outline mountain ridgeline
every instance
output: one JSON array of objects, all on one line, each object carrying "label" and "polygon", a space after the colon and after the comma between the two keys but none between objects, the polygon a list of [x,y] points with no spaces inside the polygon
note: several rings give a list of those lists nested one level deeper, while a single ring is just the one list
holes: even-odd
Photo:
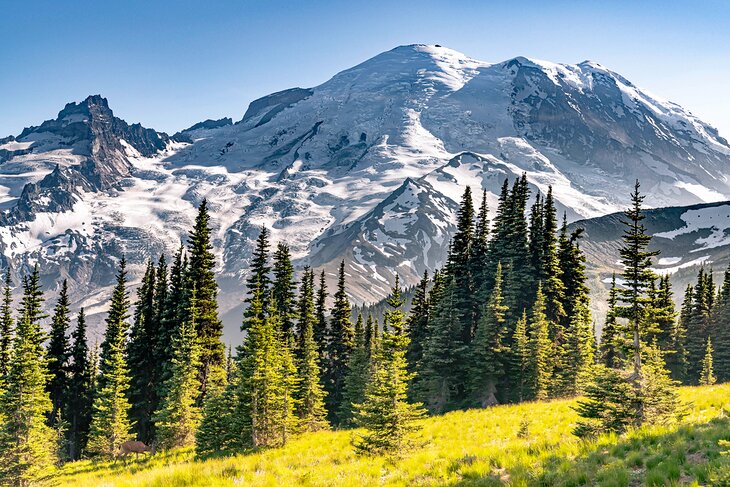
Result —
[{"label": "mountain ridgeline", "polygon": [[404,286],[414,286],[426,270],[432,273],[446,263],[450,238],[456,230],[459,201],[464,186],[486,191],[490,218],[494,218],[503,181],[524,175],[532,196],[552,188],[555,207],[571,221],[618,212],[625,207],[635,177],[644,182],[648,207],[710,203],[730,198],[726,176],[730,146],[714,129],[679,106],[650,95],[621,76],[592,61],[568,66],[519,57],[498,63],[482,62],[441,46],[415,45],[397,47],[340,73],[317,87],[285,90],[254,101],[235,124],[231,118],[199,122],[173,136],[121,120],[113,114],[106,100],[98,95],[66,106],[55,118],[0,141],[0,255],[16,281],[39,263],[41,281],[54,298],[61,291],[57,283],[67,279],[71,309],[87,308],[91,334],[98,335],[104,309],[113,287],[117,261],[125,255],[132,284],[139,285],[149,257],[176,252],[194,220],[197,206],[206,198],[212,221],[211,240],[218,259],[219,304],[229,339],[238,339],[239,300],[261,224],[269,227],[275,240],[286,240],[297,265],[323,268],[328,286],[335,286],[340,261],[345,260],[352,298],[359,304],[385,299],[397,272]]}]

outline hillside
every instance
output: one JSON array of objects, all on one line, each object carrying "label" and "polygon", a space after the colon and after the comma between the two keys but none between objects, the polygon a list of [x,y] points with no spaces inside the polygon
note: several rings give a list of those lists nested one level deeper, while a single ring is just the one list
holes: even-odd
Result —
[{"label": "hillside", "polygon": [[559,212],[566,211],[570,220],[604,215],[624,208],[635,177],[642,179],[649,207],[705,203],[730,199],[726,170],[730,157],[730,145],[715,129],[675,103],[660,99],[598,63],[559,64],[522,57],[487,63],[439,45],[405,45],[379,54],[312,88],[293,88],[262,97],[233,117],[201,122],[171,136],[138,123],[130,124],[115,115],[108,101],[98,94],[65,106],[56,117],[0,140],[0,258],[17,283],[33,264],[40,263],[43,282],[52,299],[62,278],[68,278],[74,308],[85,306],[93,323],[99,323],[118,259],[125,255],[135,280],[140,278],[145,259],[172,254],[185,237],[198,204],[208,198],[220,276],[220,304],[229,337],[237,333],[241,314],[239,298],[255,236],[263,224],[272,229],[274,241],[288,242],[299,265],[325,269],[332,285],[337,264],[346,258],[354,302],[374,302],[385,297],[395,272],[411,286],[426,269],[432,271],[443,263],[460,193],[466,185],[487,190],[492,212],[503,180],[526,173],[531,191],[545,191],[552,185]]},{"label": "hillside", "polygon": [[[293,441],[283,448],[227,458],[193,461],[192,452],[184,451],[156,455],[150,459],[114,464],[70,463],[63,468],[59,485],[88,486],[141,486],[316,485],[595,485],[603,486],[729,485],[715,480],[723,473],[730,479],[730,460],[720,454],[719,439],[730,439],[730,421],[725,410],[730,402],[730,384],[707,387],[683,388],[681,393],[684,400],[691,403],[691,412],[679,427],[659,427],[632,432],[625,437],[604,437],[592,442],[581,443],[570,432],[576,417],[570,400],[513,405],[451,413],[426,420],[421,438],[423,446],[396,459],[356,457],[350,445],[351,431],[340,431],[309,434]],[[518,434],[524,422],[526,433]]]}]

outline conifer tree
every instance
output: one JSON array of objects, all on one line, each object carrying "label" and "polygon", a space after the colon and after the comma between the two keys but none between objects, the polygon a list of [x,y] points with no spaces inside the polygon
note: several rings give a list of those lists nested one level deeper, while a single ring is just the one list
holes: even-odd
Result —
[{"label": "conifer tree", "polygon": [[701,373],[702,361],[705,355],[707,339],[710,335],[711,327],[712,295],[714,291],[710,286],[705,268],[700,268],[695,286],[692,293],[691,309],[683,317],[686,321],[686,328],[687,332],[686,339],[687,360],[688,366],[687,375],[691,384],[697,384]]},{"label": "conifer tree", "polygon": [[200,353],[195,328],[196,305],[195,294],[193,289],[188,312],[189,319],[182,324],[172,342],[171,375],[163,386],[163,392],[159,408],[154,414],[153,419],[156,429],[156,438],[161,448],[166,449],[188,446],[194,443],[197,429],[200,422],[201,413],[196,401],[200,384],[198,376],[199,358]]},{"label": "conifer tree", "polygon": [[[42,320],[47,317],[42,308],[44,299],[40,284],[39,266],[36,263],[30,275],[23,276],[23,294],[20,305],[19,315],[19,319],[27,317],[33,327],[40,329]],[[46,333],[39,333],[37,336],[40,345],[46,338]]]},{"label": "conifer tree", "polygon": [[667,366],[673,379],[682,383],[688,383],[688,355],[686,347],[686,341],[687,332],[686,325],[689,319],[691,311],[693,299],[693,289],[690,283],[686,290],[684,299],[679,318],[675,320],[671,338],[672,342],[670,348],[672,352],[667,355]]},{"label": "conifer tree", "polygon": [[549,336],[549,325],[545,312],[545,298],[539,285],[536,300],[532,309],[532,315],[530,323],[530,333],[529,342],[531,359],[529,376],[532,395],[536,400],[543,400],[547,398],[554,385],[553,380],[552,357],[552,343]]},{"label": "conifer tree", "polygon": [[453,237],[450,248],[446,268],[447,273],[453,278],[457,291],[454,297],[454,305],[458,309],[459,324],[461,331],[461,342],[467,344],[471,342],[475,327],[475,308],[472,303],[472,298],[474,291],[470,265],[473,239],[475,230],[474,225],[474,209],[471,189],[467,186],[463,194],[457,217],[457,230]]},{"label": "conifer tree", "polygon": [[58,418],[66,415],[66,402],[69,398],[67,389],[68,383],[69,352],[68,331],[70,323],[68,289],[67,282],[64,278],[54,311],[51,323],[50,337],[47,354],[50,379],[47,386],[52,404],[52,408],[49,417],[49,422],[52,426],[56,425]]},{"label": "conifer tree", "polygon": [[367,454],[389,454],[401,452],[411,445],[411,435],[420,429],[418,422],[425,414],[422,404],[408,402],[407,395],[409,382],[413,375],[407,372],[406,353],[409,339],[405,329],[405,318],[402,308],[404,301],[402,297],[398,276],[387,302],[390,308],[386,313],[382,344],[379,350],[376,368],[367,386],[363,403],[356,406],[356,424],[366,431],[354,441],[356,452]]},{"label": "conifer tree", "polygon": [[489,285],[491,282],[489,255],[489,245],[490,225],[488,211],[487,192],[485,188],[482,192],[482,198],[479,210],[476,219],[476,223],[474,236],[470,253],[470,261],[469,265],[473,286],[474,295],[472,301],[475,324],[480,319],[480,315],[482,304],[487,300],[489,292]]},{"label": "conifer tree", "polygon": [[608,308],[600,342],[600,353],[602,363],[608,367],[613,368],[620,368],[622,364],[622,359],[623,343],[624,339],[620,324],[617,319],[618,312],[617,308],[618,302],[618,294],[619,290],[616,285],[616,276],[614,272],[612,276],[611,287],[609,291]]},{"label": "conifer tree", "polygon": [[409,372],[414,372],[422,360],[424,346],[428,333],[429,309],[430,305],[428,293],[429,280],[428,271],[424,271],[423,277],[415,288],[415,292],[411,302],[411,308],[407,323],[407,327],[410,341],[406,357],[409,365]]},{"label": "conifer tree", "polygon": [[[646,334],[651,323],[647,323],[647,309],[651,304],[652,297],[648,293],[656,277],[651,268],[653,256],[659,255],[657,251],[648,251],[647,249],[652,237],[646,233],[646,229],[642,222],[645,218],[642,208],[642,204],[645,197],[639,193],[640,184],[637,179],[633,193],[631,194],[632,206],[625,213],[628,221],[622,221],[626,228],[622,237],[624,244],[619,250],[624,270],[622,276],[624,280],[625,289],[620,290],[619,296],[624,305],[618,308],[622,316],[627,319],[632,344],[633,366],[633,371],[631,379],[637,391],[637,395],[641,396],[642,379],[641,349],[642,335]],[[639,425],[643,414],[640,404],[636,412],[639,418]]]},{"label": "conifer tree", "polygon": [[348,426],[354,424],[353,404],[361,404],[365,398],[365,390],[371,375],[371,363],[363,325],[362,315],[359,313],[355,328],[355,347],[351,355],[348,365],[348,371],[345,377],[343,399],[340,409],[340,423]]},{"label": "conifer tree", "polygon": [[0,306],[0,384],[2,384],[4,377],[8,374],[12,347],[13,336],[14,330],[14,321],[12,315],[12,283],[9,269],[6,273],[3,290],[2,303]]},{"label": "conifer tree", "polygon": [[68,397],[65,415],[68,422],[68,442],[69,448],[68,457],[73,460],[80,459],[86,448],[91,420],[95,378],[93,372],[87,343],[85,313],[82,307],[78,315],[76,328],[72,334],[72,343],[70,355]]},{"label": "conifer tree", "polygon": [[505,314],[507,307],[503,305],[502,288],[502,267],[498,265],[492,292],[486,304],[477,327],[475,337],[470,347],[469,367],[467,371],[470,382],[469,387],[472,401],[481,408],[497,404],[497,386],[505,372],[505,355],[506,351],[504,340],[507,330],[505,324]]},{"label": "conifer tree", "polygon": [[45,352],[41,345],[42,338],[40,327],[31,319],[32,314],[26,313],[18,320],[13,347],[4,389],[0,396],[0,482],[8,485],[29,486],[48,480],[57,459],[55,447],[56,442],[55,433],[46,423],[47,417],[53,407],[46,388],[48,377]]},{"label": "conifer tree", "polygon": [[299,385],[296,396],[298,400],[296,413],[301,431],[315,431],[327,428],[328,424],[326,419],[327,413],[324,400],[326,394],[321,379],[320,357],[316,341],[314,339],[314,327],[317,321],[314,300],[314,274],[310,268],[305,268],[301,284],[298,311],[298,326],[300,338],[298,367]]},{"label": "conifer tree", "polygon": [[544,228],[545,218],[542,198],[540,193],[535,195],[535,200],[530,210],[528,247],[529,251],[531,268],[533,275],[534,289],[531,289],[531,295],[536,294],[538,284],[544,273],[544,252],[546,246],[544,240],[546,233]]},{"label": "conifer tree", "polygon": [[429,335],[426,342],[422,363],[419,371],[420,377],[418,383],[418,397],[426,406],[431,413],[440,413],[454,406],[458,397],[459,387],[464,381],[463,374],[459,373],[458,367],[464,347],[460,340],[461,334],[459,311],[456,305],[455,296],[457,289],[455,281],[452,277],[444,276],[437,272],[434,276],[434,284],[431,294],[432,309],[429,324]]},{"label": "conifer tree", "polygon": [[125,347],[128,326],[126,322],[129,317],[129,299],[126,287],[126,260],[122,258],[117,275],[117,282],[112,294],[111,305],[106,320],[106,331],[101,347],[100,363],[99,367],[100,371],[96,393],[93,403],[93,410],[87,449],[90,454],[110,459],[119,452],[121,444],[132,438],[131,430],[132,426],[129,417],[131,406],[127,397],[130,385],[129,370],[126,362]]},{"label": "conifer tree", "polygon": [[[326,313],[326,301],[328,296],[324,269],[319,276],[319,286],[316,295],[316,315],[317,319],[314,328],[314,339],[319,349],[321,358],[326,357],[329,348],[328,339],[329,334]],[[326,362],[323,362],[324,369],[323,372],[327,374],[327,367]]]},{"label": "conifer tree", "polygon": [[713,351],[711,339],[709,336],[706,343],[706,350],[705,355],[703,359],[701,372],[699,381],[700,385],[712,385],[717,381],[714,374],[713,361]]},{"label": "conifer tree", "polygon": [[130,372],[130,389],[129,396],[132,406],[130,417],[135,427],[137,438],[145,442],[151,441],[154,437],[154,424],[151,417],[158,407],[159,399],[159,378],[157,374],[158,370],[157,339],[161,331],[158,323],[155,303],[156,279],[156,269],[151,260],[147,264],[141,286],[137,289],[137,299],[127,352],[127,362]]},{"label": "conifer tree", "polygon": [[354,333],[353,326],[350,320],[351,312],[351,306],[346,293],[345,264],[342,260],[339,270],[337,290],[334,296],[334,304],[331,314],[327,355],[328,365],[326,369],[327,373],[327,379],[325,383],[325,388],[327,392],[327,409],[332,421],[336,421],[338,412],[341,404],[345,377],[347,373],[347,366],[354,347]]},{"label": "conifer tree", "polygon": [[237,401],[236,393],[240,383],[238,370],[235,366],[231,376],[225,387],[216,385],[211,388],[203,403],[201,421],[195,436],[195,451],[200,456],[206,456],[224,453],[235,453],[237,444],[240,444],[240,438],[236,438],[236,434],[233,430]]},{"label": "conifer tree", "polygon": [[225,348],[221,339],[223,326],[218,314],[218,308],[216,299],[218,288],[214,273],[215,261],[210,240],[209,217],[206,200],[203,200],[199,208],[194,227],[188,239],[189,263],[187,267],[187,277],[189,289],[196,289],[196,311],[195,324],[199,342],[201,347],[200,365],[201,399],[205,396],[210,382],[221,386],[224,382]]},{"label": "conifer tree", "polygon": [[294,338],[295,331],[294,326],[296,321],[297,315],[296,285],[294,281],[294,269],[291,260],[289,246],[280,242],[277,246],[273,259],[273,273],[274,277],[273,286],[273,297],[276,301],[276,305],[281,317],[281,322],[284,333]]},{"label": "conifer tree", "polygon": [[370,361],[371,365],[371,370],[374,362],[372,359],[376,350],[378,342],[378,324],[373,318],[372,314],[369,314],[366,324],[364,333],[365,341],[368,357]]},{"label": "conifer tree", "polygon": [[590,311],[585,303],[580,303],[581,307],[575,309],[567,331],[565,347],[565,360],[566,366],[562,368],[560,382],[561,395],[571,396],[582,393],[591,376],[595,362],[596,345],[590,319]]},{"label": "conifer tree", "polygon": [[564,330],[560,325],[567,314],[562,303],[566,300],[565,285],[562,279],[561,263],[559,259],[557,241],[557,224],[556,213],[552,193],[552,187],[549,187],[542,212],[544,220],[542,226],[544,234],[542,240],[542,266],[539,270],[538,278],[541,284],[545,300],[545,311],[547,320],[557,325],[554,339],[559,345],[565,341],[562,337]]},{"label": "conifer tree", "polygon": [[529,339],[527,331],[527,318],[526,311],[523,310],[523,314],[516,324],[512,343],[513,348],[512,355],[515,361],[515,365],[513,369],[517,374],[515,397],[518,402],[528,399],[532,384],[529,383],[529,375],[531,364],[531,351]]},{"label": "conifer tree", "polygon": [[245,302],[248,306],[247,313],[251,313],[251,301],[254,297],[255,290],[259,289],[263,295],[262,308],[262,313],[266,311],[271,283],[270,275],[271,269],[269,262],[269,230],[263,225],[256,241],[256,246],[253,252],[249,272],[250,274],[247,280],[247,297]]},{"label": "conifer tree", "polygon": [[[159,300],[160,312],[159,310],[160,330],[159,335],[156,339],[155,347],[160,358],[159,371],[159,380],[162,385],[169,378],[171,370],[169,366],[172,354],[172,338],[177,335],[181,323],[185,322],[187,310],[181,309],[185,301],[187,282],[187,266],[184,261],[185,248],[181,246],[174,256],[169,271],[169,275],[166,292],[160,289],[162,279],[158,279],[158,291],[155,298]],[[158,277],[161,275],[158,267]],[[163,270],[163,276],[168,273]]]}]

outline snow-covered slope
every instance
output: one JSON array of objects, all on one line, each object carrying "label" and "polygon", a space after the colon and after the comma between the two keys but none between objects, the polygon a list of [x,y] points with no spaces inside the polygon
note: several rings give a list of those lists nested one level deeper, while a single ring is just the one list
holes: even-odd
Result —
[{"label": "snow-covered slope", "polygon": [[346,257],[355,300],[373,301],[383,297],[396,270],[410,283],[424,270],[441,265],[464,184],[487,189],[492,210],[503,179],[526,173],[533,192],[553,185],[556,201],[572,220],[603,215],[623,208],[635,177],[641,178],[651,206],[682,205],[730,199],[730,147],[717,131],[675,104],[658,99],[596,63],[561,65],[519,57],[500,63],[481,62],[441,46],[410,45],[382,53],[316,87],[287,89],[252,102],[239,122],[209,119],[171,137],[115,118],[104,99],[97,96],[66,107],[57,118],[0,141],[0,205],[6,209],[0,220],[0,251],[16,275],[38,260],[47,284],[69,276],[77,305],[92,305],[101,299],[90,291],[110,284],[115,262],[124,252],[137,272],[144,259],[177,248],[193,218],[196,204],[208,197],[213,213],[215,244],[220,254],[221,305],[233,330],[240,318],[239,301],[252,244],[261,225],[272,227],[274,239],[288,242],[300,263],[324,267],[331,276],[339,261]]}]

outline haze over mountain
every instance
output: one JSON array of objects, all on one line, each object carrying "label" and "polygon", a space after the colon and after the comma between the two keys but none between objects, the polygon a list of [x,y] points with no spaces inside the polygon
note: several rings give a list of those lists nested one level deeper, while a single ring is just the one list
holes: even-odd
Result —
[{"label": "haze over mountain", "polygon": [[253,101],[236,124],[231,119],[207,120],[172,136],[115,118],[107,100],[98,95],[66,106],[56,118],[0,141],[0,252],[16,278],[38,261],[46,285],[68,277],[75,305],[100,311],[117,262],[124,253],[137,274],[145,260],[176,251],[191,225],[197,204],[208,198],[220,261],[221,306],[231,333],[237,329],[247,261],[261,224],[273,229],[273,241],[286,240],[300,264],[326,269],[331,276],[339,261],[346,258],[352,296],[357,302],[377,301],[387,293],[396,270],[407,283],[442,264],[455,222],[455,212],[464,186],[487,190],[492,210],[503,181],[526,173],[532,190],[545,192],[551,184],[559,207],[573,221],[623,210],[636,177],[641,180],[647,204],[656,208],[730,200],[730,145],[717,131],[674,103],[663,101],[595,62],[564,65],[519,57],[498,63],[482,62],[441,46],[413,45],[395,48],[340,73],[318,87],[290,89]]}]

